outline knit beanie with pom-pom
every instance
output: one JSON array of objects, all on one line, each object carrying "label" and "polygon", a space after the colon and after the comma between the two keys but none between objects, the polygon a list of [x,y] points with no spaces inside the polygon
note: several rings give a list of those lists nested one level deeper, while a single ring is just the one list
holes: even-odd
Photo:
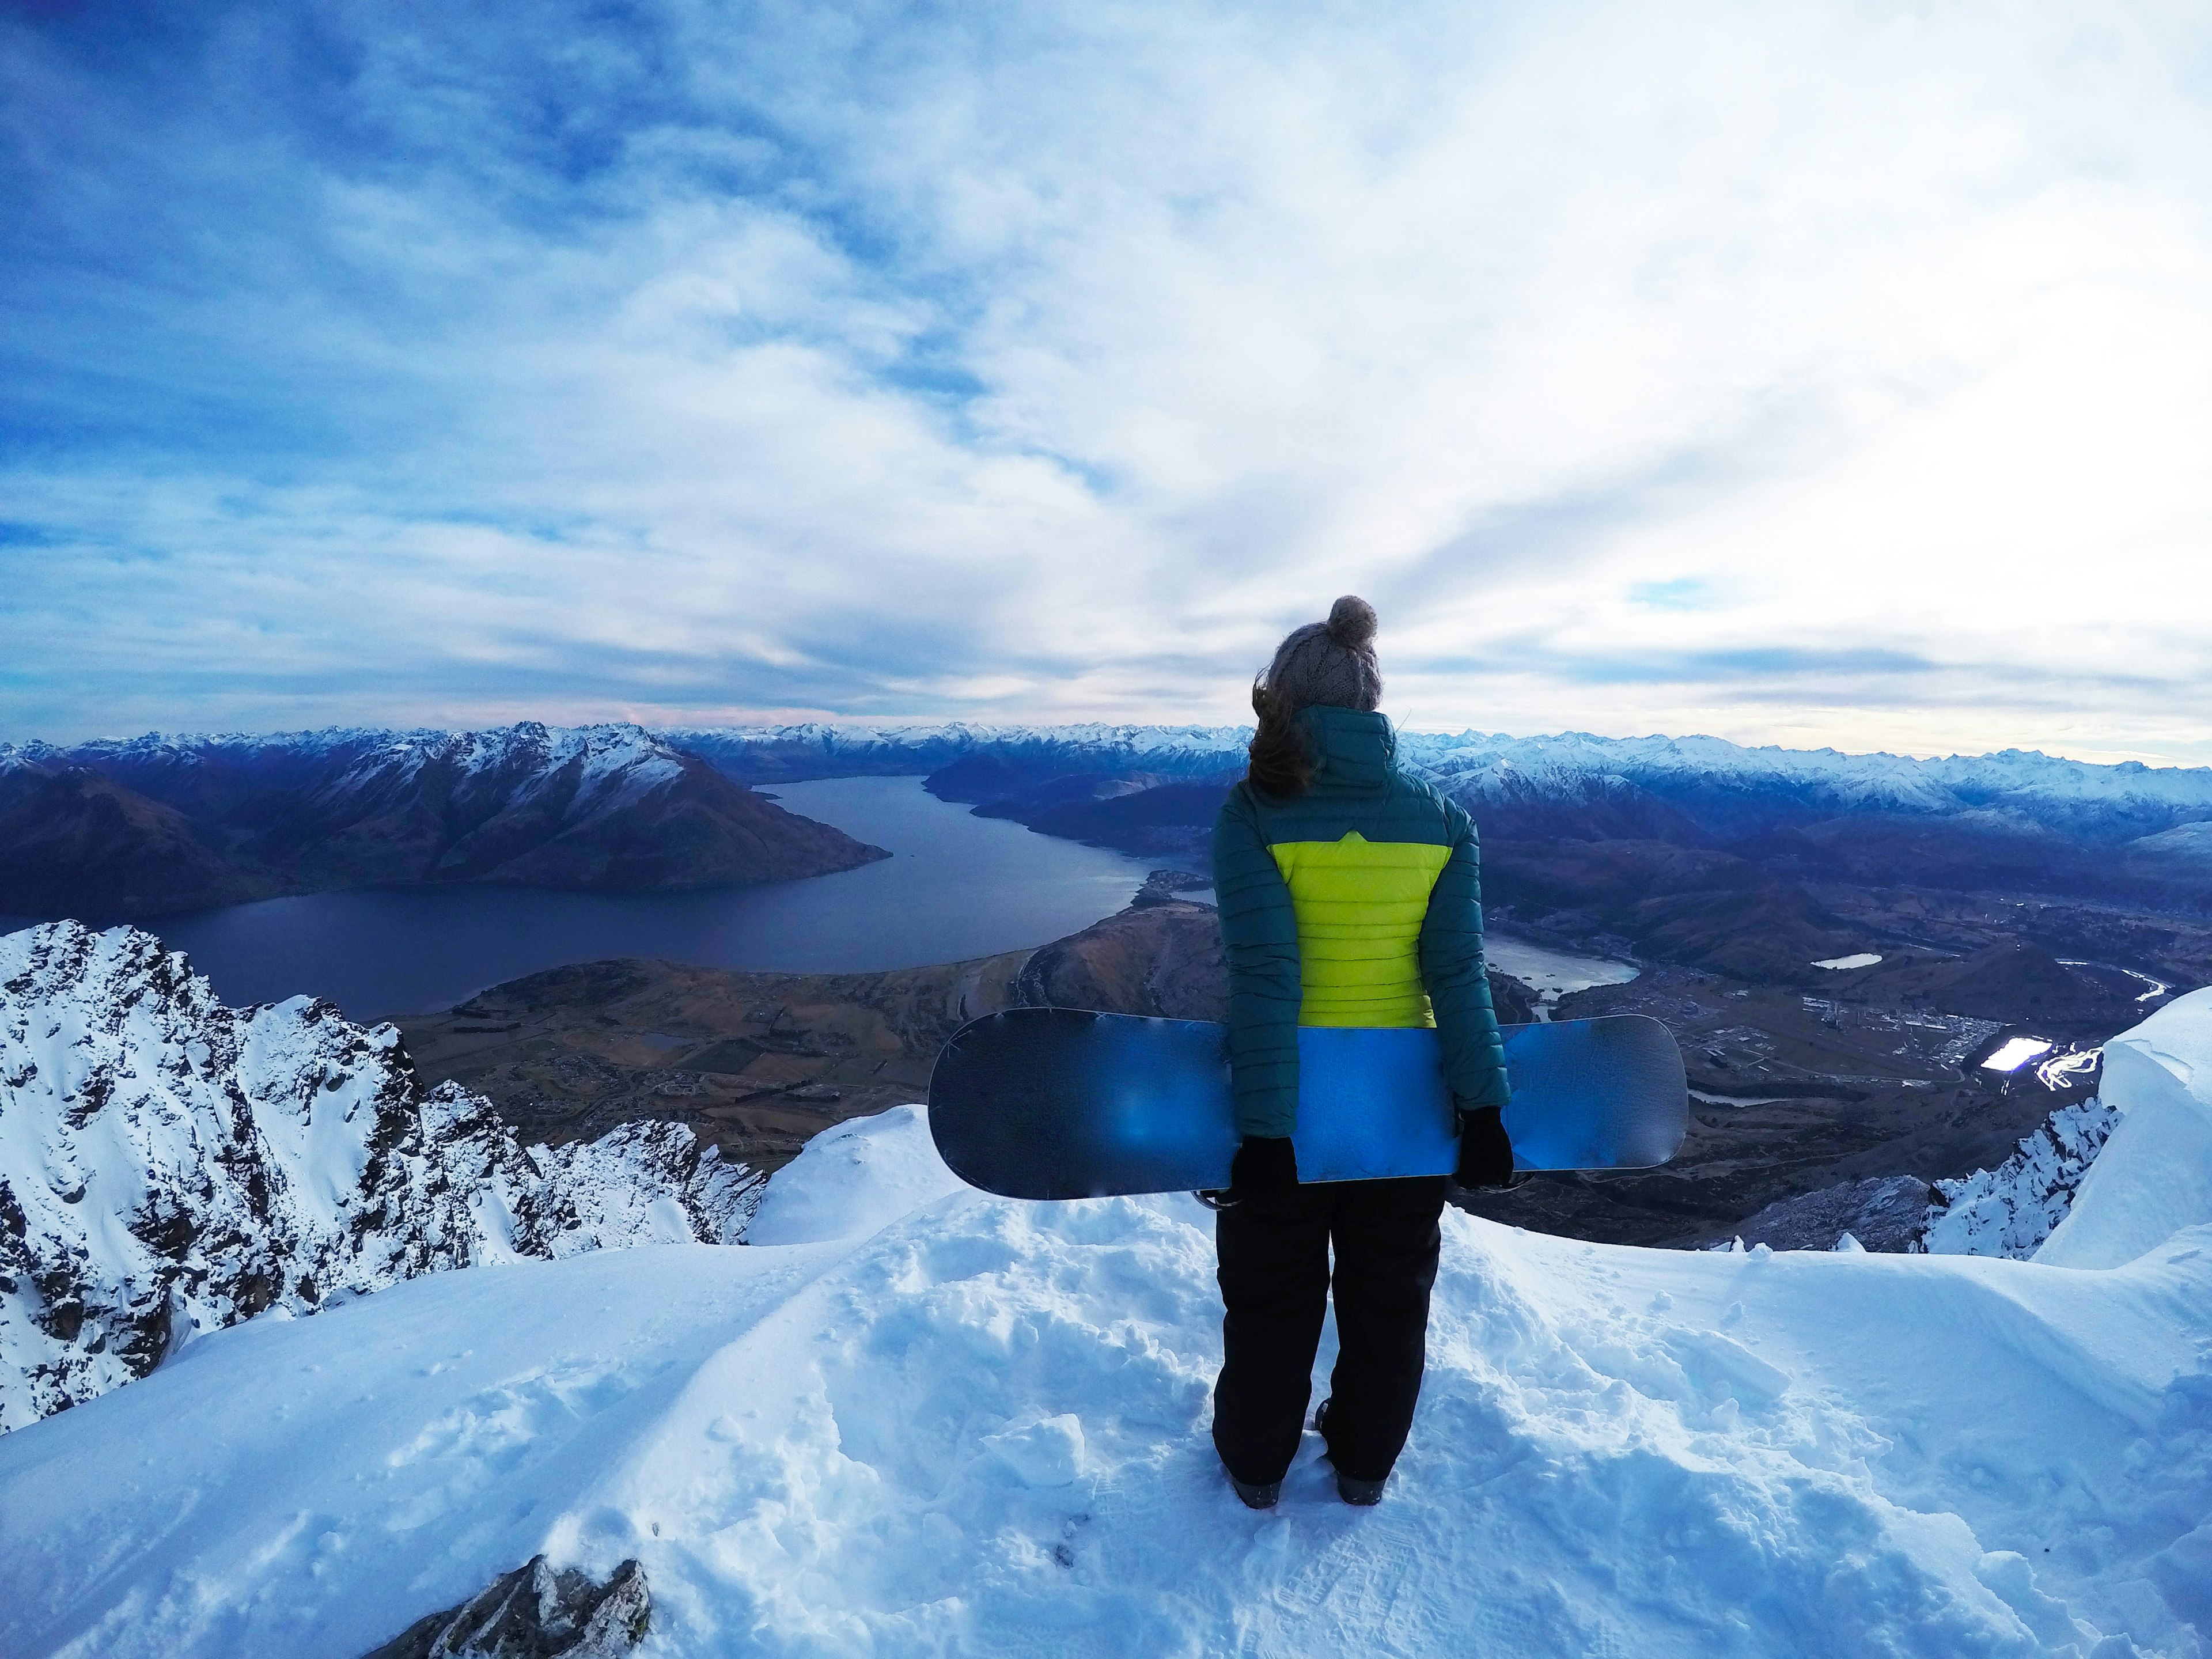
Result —
[{"label": "knit beanie with pom-pom", "polygon": [[1336,600],[1326,622],[1304,625],[1292,631],[1281,643],[1264,678],[1266,691],[1281,714],[1287,716],[1314,705],[1337,706],[1370,713],[1378,708],[1383,685],[1373,643],[1377,627],[1377,614],[1365,600],[1348,594]]}]

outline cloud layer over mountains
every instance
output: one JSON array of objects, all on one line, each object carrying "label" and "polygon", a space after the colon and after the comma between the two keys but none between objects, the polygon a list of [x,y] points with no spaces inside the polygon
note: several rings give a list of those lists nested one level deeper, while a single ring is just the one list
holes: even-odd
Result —
[{"label": "cloud layer over mountains", "polygon": [[1382,607],[1395,712],[1415,725],[1676,732],[1925,751],[2027,744],[2095,757],[2203,760],[2207,623],[2186,595],[2212,503],[2200,458],[2212,435],[2203,18],[2052,7],[2019,15],[1826,6],[1287,8],[727,9],[670,1],[490,18],[358,4],[21,10],[0,28],[0,736],[57,738],[166,727],[631,717],[691,726],[788,709],[844,714],[1235,719],[1240,686],[1281,629],[1355,588]]}]

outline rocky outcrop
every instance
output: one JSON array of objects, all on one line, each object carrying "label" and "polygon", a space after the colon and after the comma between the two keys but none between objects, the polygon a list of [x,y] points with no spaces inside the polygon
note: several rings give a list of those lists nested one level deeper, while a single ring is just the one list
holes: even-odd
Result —
[{"label": "rocky outcrop", "polygon": [[307,997],[241,1011],[224,1006],[184,959],[144,933],[61,922],[0,938],[0,1430],[11,1429],[144,1375],[196,1334],[276,1310],[302,1315],[341,1297],[446,1267],[683,1238],[734,1243],[757,1198],[757,1177],[668,1121],[628,1122],[594,1143],[522,1147],[486,1101],[449,1083],[424,1091],[393,1028],[363,1029]]},{"label": "rocky outcrop", "polygon": [[2081,1183],[2119,1121],[2119,1113],[2100,1096],[2062,1108],[2035,1132],[2020,1141],[2013,1154],[1996,1168],[1936,1183],[1918,1237],[1910,1248],[1932,1254],[1992,1255],[2023,1259],[2032,1256],[2069,1212]]},{"label": "rocky outcrop", "polygon": [[1017,981],[1017,1006],[1079,1008],[1169,1018],[1220,1021],[1227,1017],[1227,977],[1217,912],[1208,906],[1170,900],[1125,909],[1079,933],[1042,947],[1031,956]]},{"label": "rocky outcrop", "polygon": [[1211,878],[1173,869],[1157,869],[1151,872],[1130,902],[1131,908],[1143,908],[1158,904],[1179,902],[1177,895],[1194,890],[1209,889],[1212,885]]},{"label": "rocky outcrop", "polygon": [[1764,1243],[1775,1249],[1833,1249],[1847,1233],[1863,1249],[1899,1254],[1917,1249],[1935,1189],[1917,1176],[1897,1175],[1844,1182],[1778,1200],[1726,1231],[1747,1246]]},{"label": "rocky outcrop", "polygon": [[501,1577],[469,1601],[419,1620],[397,1638],[371,1651],[363,1659],[615,1659],[636,1649],[649,1628],[651,1611],[649,1589],[642,1565],[635,1559],[624,1560],[603,1584],[574,1567],[555,1571],[543,1554]]},{"label": "rocky outcrop", "polygon": [[1738,1237],[1745,1245],[1766,1244],[1774,1249],[1831,1249],[1846,1236],[1865,1250],[2031,1257],[2069,1212],[2080,1185],[2118,1121],[2119,1114],[2100,1097],[2061,1107],[1996,1167],[1931,1183],[1912,1175],[1895,1175],[1850,1181],[1778,1200],[1713,1237],[1709,1249]]}]

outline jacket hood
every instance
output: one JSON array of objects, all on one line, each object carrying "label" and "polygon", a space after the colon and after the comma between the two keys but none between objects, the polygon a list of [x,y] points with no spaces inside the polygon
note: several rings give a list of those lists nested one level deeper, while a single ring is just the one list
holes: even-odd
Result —
[{"label": "jacket hood", "polygon": [[1395,760],[1395,738],[1389,720],[1378,712],[1365,712],[1334,705],[1316,705],[1302,710],[1296,719],[1308,740],[1315,762],[1315,782],[1320,786],[1351,789],[1378,789],[1385,784]]}]

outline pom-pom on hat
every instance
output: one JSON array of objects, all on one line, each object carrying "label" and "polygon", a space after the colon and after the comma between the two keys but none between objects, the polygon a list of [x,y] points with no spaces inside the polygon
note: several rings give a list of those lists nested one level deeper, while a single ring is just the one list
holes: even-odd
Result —
[{"label": "pom-pom on hat", "polygon": [[1379,706],[1383,686],[1373,644],[1378,623],[1375,609],[1361,598],[1346,595],[1336,600],[1326,622],[1308,624],[1293,630],[1281,643],[1264,678],[1265,690],[1280,714],[1288,716],[1310,706],[1328,704],[1371,713]]}]

